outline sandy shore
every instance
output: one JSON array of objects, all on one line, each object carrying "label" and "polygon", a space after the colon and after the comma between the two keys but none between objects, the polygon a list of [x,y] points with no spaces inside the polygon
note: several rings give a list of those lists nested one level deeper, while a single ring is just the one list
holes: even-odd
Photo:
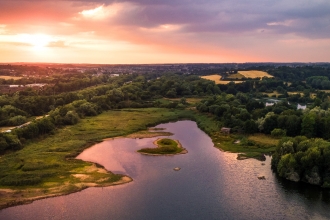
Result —
[{"label": "sandy shore", "polygon": [[149,138],[161,136],[169,136],[173,135],[173,133],[167,132],[163,132],[159,131],[155,132],[145,131],[140,131],[142,132],[138,132],[124,136],[120,136],[112,138],[107,138],[103,141],[110,140],[121,138],[142,138]]},{"label": "sandy shore", "polygon": [[[113,174],[108,171],[93,164],[82,171],[84,173],[74,173],[70,175],[77,180],[73,184],[68,181],[62,184],[58,184],[54,183],[57,186],[46,188],[41,188],[15,189],[9,189],[4,188],[0,189],[0,209],[2,209],[13,206],[31,203],[34,201],[47,198],[61,196],[73,193],[78,192],[87,188],[92,187],[104,187],[125,184],[130,182],[134,180],[128,176],[123,175],[120,180],[113,182],[107,182],[111,176],[109,175],[107,178],[107,174]],[[96,173],[106,174],[102,177],[97,178],[92,175]],[[48,183],[51,185],[53,183]]]}]

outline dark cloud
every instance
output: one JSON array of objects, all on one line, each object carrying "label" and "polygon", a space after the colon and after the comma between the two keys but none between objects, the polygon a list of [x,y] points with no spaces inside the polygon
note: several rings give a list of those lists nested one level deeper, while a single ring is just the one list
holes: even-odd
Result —
[{"label": "dark cloud", "polygon": [[[11,13],[15,10],[28,17],[27,11],[31,9],[36,5],[40,8],[33,19],[40,19],[44,18],[50,20],[49,16],[53,16],[54,20],[59,16],[66,18],[71,17],[87,7],[91,8],[102,5],[111,7],[112,4],[123,4],[132,5],[132,7],[123,8],[114,18],[112,17],[106,22],[110,24],[140,28],[152,28],[167,24],[179,25],[183,27],[180,31],[185,32],[201,33],[208,32],[226,34],[238,33],[242,34],[255,32],[262,29],[275,34],[294,34],[305,37],[312,38],[329,38],[330,34],[330,0],[276,0],[206,0],[109,0],[62,0],[58,1],[38,0],[34,0],[18,1],[0,1],[0,19],[5,22],[4,17],[8,18]],[[64,2],[65,8],[60,6]]]},{"label": "dark cloud", "polygon": [[[124,10],[116,19],[110,21],[118,24],[148,28],[166,24],[175,24],[184,26],[183,31],[196,32],[243,33],[249,32],[251,33],[261,29],[265,29],[270,31],[275,34],[295,34],[306,37],[315,38],[328,38],[330,30],[330,1],[316,1],[302,0],[298,2],[294,0],[290,1],[244,0],[227,1],[209,0],[185,0],[177,1],[137,0],[131,1],[124,1],[138,6],[133,10]],[[283,23],[294,20],[290,25],[267,25],[270,23]],[[101,4],[109,4],[122,1],[92,1]]]}]

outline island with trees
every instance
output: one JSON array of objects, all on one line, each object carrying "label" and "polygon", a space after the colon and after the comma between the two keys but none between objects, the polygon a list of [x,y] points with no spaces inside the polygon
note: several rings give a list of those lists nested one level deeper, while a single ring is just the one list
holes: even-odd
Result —
[{"label": "island with trees", "polygon": [[154,143],[157,147],[158,148],[145,148],[138,150],[139,153],[149,155],[169,155],[184,154],[188,152],[185,148],[183,148],[181,144],[178,140],[174,140],[169,138],[164,138],[160,139],[155,140]]}]

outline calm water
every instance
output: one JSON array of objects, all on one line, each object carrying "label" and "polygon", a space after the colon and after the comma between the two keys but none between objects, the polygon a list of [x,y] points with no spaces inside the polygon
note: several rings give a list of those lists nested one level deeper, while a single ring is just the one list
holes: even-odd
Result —
[{"label": "calm water", "polygon": [[[163,124],[157,126],[175,134],[171,138],[178,139],[189,152],[188,154],[172,156],[152,156],[140,155],[135,151],[143,147],[153,147],[152,142],[158,138],[136,139],[113,139],[96,145],[84,151],[78,158],[89,161],[97,162],[104,165],[106,169],[119,173],[126,174],[133,178],[133,182],[119,186],[100,188],[90,188],[80,192],[64,196],[36,201],[31,204],[8,208],[0,211],[0,219],[133,219],[273,219],[330,219],[330,192],[302,184],[292,183],[278,179],[271,171],[269,156],[263,166],[260,161],[250,159],[241,161],[236,160],[236,154],[224,153],[213,147],[211,140],[205,133],[198,129],[195,122],[187,121],[180,122]],[[265,176],[267,180],[259,180],[257,176]],[[181,171],[174,171],[173,167],[181,167]]]}]

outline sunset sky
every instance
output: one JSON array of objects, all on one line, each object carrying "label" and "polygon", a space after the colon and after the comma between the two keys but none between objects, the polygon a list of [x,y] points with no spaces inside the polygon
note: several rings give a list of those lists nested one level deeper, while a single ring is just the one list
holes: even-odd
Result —
[{"label": "sunset sky", "polygon": [[113,0],[77,1],[59,0],[55,1],[43,0],[0,0],[0,62],[42,62],[75,63],[196,63],[253,62],[330,62],[330,0],[325,0],[145,0],[125,0],[119,1]]}]

